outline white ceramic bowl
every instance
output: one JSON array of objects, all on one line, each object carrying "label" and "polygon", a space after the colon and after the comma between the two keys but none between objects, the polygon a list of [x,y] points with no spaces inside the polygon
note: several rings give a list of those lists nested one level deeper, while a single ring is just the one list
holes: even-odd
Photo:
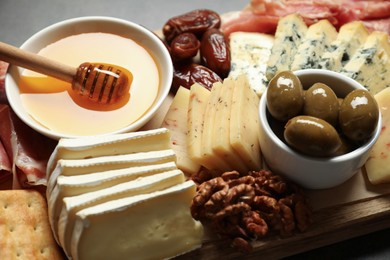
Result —
[{"label": "white ceramic bowl", "polygon": [[[167,96],[171,85],[173,72],[173,67],[170,56],[166,48],[159,38],[154,33],[139,25],[128,21],[110,17],[93,16],[89,17],[81,17],[63,21],[52,25],[36,33],[19,48],[36,53],[49,44],[69,36],[82,33],[97,32],[110,33],[130,38],[148,49],[154,58],[160,70],[160,83],[158,95],[153,105],[143,116],[133,123],[121,129],[106,134],[111,134],[135,131],[139,129],[153,117]],[[64,137],[71,138],[76,136],[55,132],[43,126],[33,119],[24,108],[21,101],[19,89],[17,83],[23,69],[11,65],[5,81],[7,98],[12,108],[20,119],[32,128],[41,133],[51,138],[56,139]]]},{"label": "white ceramic bowl", "polygon": [[[313,189],[321,189],[334,187],[346,181],[359,171],[366,161],[369,155],[370,150],[378,138],[381,130],[381,117],[380,115],[375,132],[371,138],[365,144],[346,154],[339,156],[328,158],[318,158],[303,155],[293,150],[278,137],[271,128],[267,118],[266,91],[262,96],[259,107],[260,125],[261,132],[260,137],[261,146],[264,159],[270,169],[274,172],[285,176],[295,182],[306,188]],[[324,70],[309,69],[294,72],[299,78],[305,90],[313,84],[319,82],[326,84],[333,89],[338,97],[343,97],[354,89],[365,89],[362,85],[351,79],[338,73]]]}]

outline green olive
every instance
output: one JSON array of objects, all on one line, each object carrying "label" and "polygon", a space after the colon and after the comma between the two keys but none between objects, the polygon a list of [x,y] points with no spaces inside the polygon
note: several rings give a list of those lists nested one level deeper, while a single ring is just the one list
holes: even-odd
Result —
[{"label": "green olive", "polygon": [[305,93],[305,98],[303,110],[303,114],[312,116],[323,119],[334,126],[337,124],[339,109],[339,102],[337,97],[333,90],[328,86],[322,83],[316,83],[308,89]]},{"label": "green olive", "polygon": [[371,136],[374,132],[376,128],[378,120],[379,114],[379,110],[377,102],[374,98],[367,90],[359,89],[351,92],[345,97],[340,108],[339,117],[339,124],[342,131],[347,138],[353,141],[361,141],[365,140]]},{"label": "green olive", "polygon": [[342,143],[338,133],[333,126],[324,120],[310,116],[297,116],[288,121],[285,127],[284,136],[287,143],[296,150],[304,154],[312,156],[327,157],[335,155]]},{"label": "green olive", "polygon": [[302,85],[298,77],[294,75],[291,71],[283,71],[274,76],[269,83],[267,93],[267,107],[271,115],[277,120],[282,121],[286,121],[291,118],[295,116],[300,114],[302,110],[304,101]]}]

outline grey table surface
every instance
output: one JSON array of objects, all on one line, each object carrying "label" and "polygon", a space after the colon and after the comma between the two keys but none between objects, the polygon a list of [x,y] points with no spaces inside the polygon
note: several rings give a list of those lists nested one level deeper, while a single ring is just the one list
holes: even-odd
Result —
[{"label": "grey table surface", "polygon": [[[198,8],[206,8],[214,10],[220,13],[224,13],[241,9],[250,1],[230,0],[134,0],[110,0],[105,1],[85,0],[81,1],[73,0],[0,0],[0,41],[14,45],[19,46],[32,35],[38,31],[49,25],[66,19],[83,16],[99,15],[117,17],[135,22],[153,30],[161,28],[164,23],[171,17]],[[386,229],[381,231],[348,240],[335,244],[323,247],[290,257],[292,259],[390,259],[390,229]],[[264,258],[268,258],[265,254]]]}]

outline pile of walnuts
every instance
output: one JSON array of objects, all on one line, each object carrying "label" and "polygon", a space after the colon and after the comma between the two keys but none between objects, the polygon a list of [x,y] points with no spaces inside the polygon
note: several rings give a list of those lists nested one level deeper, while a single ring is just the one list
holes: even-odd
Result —
[{"label": "pile of walnuts", "polygon": [[283,237],[291,235],[298,231],[301,232],[305,231],[311,223],[311,211],[304,195],[300,188],[267,170],[262,170],[257,172],[253,171],[243,176],[239,173],[235,171],[223,173],[221,176],[205,180],[213,174],[204,170],[192,179],[199,184],[196,195],[193,199],[191,207],[191,213],[194,219],[198,220],[218,233],[218,234],[232,239],[232,246],[243,252],[249,252],[252,250],[251,241],[264,237],[271,231],[276,231]]}]

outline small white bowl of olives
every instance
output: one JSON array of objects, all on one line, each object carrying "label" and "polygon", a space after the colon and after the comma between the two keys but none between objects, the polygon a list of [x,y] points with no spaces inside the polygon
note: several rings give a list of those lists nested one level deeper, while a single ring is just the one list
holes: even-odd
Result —
[{"label": "small white bowl of olives", "polygon": [[293,72],[287,71],[277,74],[269,83],[268,87],[261,97],[259,108],[260,124],[260,139],[263,156],[268,167],[276,173],[281,174],[304,187],[311,189],[321,189],[334,187],[346,181],[359,171],[367,159],[370,151],[379,136],[381,129],[381,118],[378,106],[373,96],[358,82],[337,72],[317,69],[308,69]]}]

